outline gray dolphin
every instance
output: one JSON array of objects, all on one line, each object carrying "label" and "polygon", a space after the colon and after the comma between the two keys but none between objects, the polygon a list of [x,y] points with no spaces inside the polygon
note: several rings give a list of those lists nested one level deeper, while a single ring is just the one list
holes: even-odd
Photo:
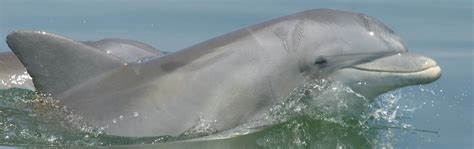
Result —
[{"label": "gray dolphin", "polygon": [[[230,129],[256,119],[272,106],[285,100],[291,90],[313,79],[334,79],[349,83],[360,78],[368,82],[380,79],[374,87],[370,84],[363,87],[370,96],[378,95],[386,91],[409,85],[428,83],[440,77],[441,71],[434,61],[428,58],[407,53],[407,49],[399,37],[389,28],[375,19],[364,14],[326,9],[316,9],[285,16],[247,27],[238,30],[161,57],[139,62],[125,62],[117,58],[98,51],[87,45],[45,32],[17,31],[7,35],[7,44],[25,65],[32,77],[37,90],[48,93],[92,125],[104,127],[107,134],[134,137],[172,135],[176,136],[193,129],[198,120],[209,121],[214,131],[221,131]],[[376,78],[361,76],[351,77],[355,75],[377,76]],[[382,86],[382,90],[371,90]]]},{"label": "gray dolphin", "polygon": [[[160,56],[166,54],[151,46],[144,43],[132,40],[127,39],[115,38],[107,38],[96,41],[87,41],[81,42],[95,48],[100,51],[104,52],[110,55],[115,56],[127,62],[133,62],[144,59]],[[34,90],[34,85],[31,78],[27,72],[26,68],[21,64],[20,60],[16,57],[14,53],[10,52],[2,52],[0,55],[0,89],[15,88],[21,88],[25,89]]]}]

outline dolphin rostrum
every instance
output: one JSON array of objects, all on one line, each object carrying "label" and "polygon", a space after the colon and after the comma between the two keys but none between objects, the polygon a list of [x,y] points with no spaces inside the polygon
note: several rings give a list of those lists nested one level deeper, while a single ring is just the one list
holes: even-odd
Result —
[{"label": "dolphin rostrum", "polygon": [[257,118],[262,113],[274,105],[283,101],[292,89],[314,79],[333,79],[348,83],[355,83],[358,79],[369,82],[374,82],[374,87],[370,84],[358,89],[362,92],[371,96],[375,96],[387,91],[409,85],[429,83],[440,77],[441,71],[434,61],[425,57],[407,53],[407,49],[399,36],[386,26],[377,20],[364,14],[326,9],[318,9],[305,11],[271,20],[241,29],[161,57],[139,62],[125,62],[118,58],[96,50],[90,46],[49,33],[29,31],[16,31],[7,36],[8,45],[26,67],[38,91],[48,93],[92,125],[105,128],[106,133],[112,135],[140,137],[169,135],[176,136],[194,127],[196,120],[202,119],[213,120],[212,129],[216,131],[228,130]]},{"label": "dolphin rostrum", "polygon": [[[164,53],[151,46],[144,43],[132,40],[127,39],[115,38],[107,38],[96,41],[87,41],[81,42],[95,48],[100,51],[117,57],[127,62],[133,62],[163,55]],[[34,90],[35,89],[33,84],[32,79],[28,74],[25,67],[21,64],[20,60],[16,57],[14,53],[10,52],[2,52],[0,55],[0,89],[15,88],[21,88],[25,89]]]}]

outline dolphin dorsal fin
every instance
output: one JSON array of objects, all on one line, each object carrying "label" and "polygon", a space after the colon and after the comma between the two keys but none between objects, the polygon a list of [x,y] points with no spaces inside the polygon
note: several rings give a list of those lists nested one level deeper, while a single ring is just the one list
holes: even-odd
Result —
[{"label": "dolphin dorsal fin", "polygon": [[25,66],[29,74],[32,76],[35,87],[37,90],[45,93],[50,93],[53,97],[58,96],[62,93],[75,86],[108,71],[114,70],[123,66],[123,61],[116,57],[107,54],[90,46],[56,35],[44,32],[36,31],[17,31],[7,35],[7,44]]}]

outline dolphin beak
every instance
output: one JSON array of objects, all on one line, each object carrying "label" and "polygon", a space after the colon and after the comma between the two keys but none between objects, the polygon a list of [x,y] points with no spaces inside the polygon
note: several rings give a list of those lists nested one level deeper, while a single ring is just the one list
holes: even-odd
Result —
[{"label": "dolphin beak", "polygon": [[415,54],[409,53],[401,53],[394,55],[380,58],[370,62],[352,66],[352,68],[357,69],[363,71],[379,73],[389,73],[397,75],[397,74],[406,77],[406,79],[412,80],[412,83],[425,84],[433,82],[441,77],[441,68],[437,65],[436,61],[430,58],[423,56]]},{"label": "dolphin beak", "polygon": [[350,87],[355,91],[360,93],[368,98],[373,98],[383,93],[403,87],[412,85],[427,84],[435,81],[441,77],[441,69],[433,59],[424,56],[408,53],[402,53],[384,57],[365,63],[342,69],[339,70],[330,75],[329,79],[333,81],[338,81]]}]

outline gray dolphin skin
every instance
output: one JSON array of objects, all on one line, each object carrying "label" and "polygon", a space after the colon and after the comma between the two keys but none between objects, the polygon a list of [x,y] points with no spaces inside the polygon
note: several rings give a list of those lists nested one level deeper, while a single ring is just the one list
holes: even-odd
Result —
[{"label": "gray dolphin skin", "polygon": [[[127,39],[115,38],[107,38],[96,41],[87,41],[81,42],[95,48],[100,51],[117,57],[127,62],[134,62],[139,60],[148,58],[157,57],[163,55],[164,53],[153,47],[144,43],[132,40]],[[32,90],[35,90],[33,82],[26,69],[14,53],[10,52],[2,52],[0,55],[0,89],[15,88],[20,88]]]},{"label": "gray dolphin skin", "polygon": [[[243,28],[161,57],[138,62],[128,62],[95,50],[91,47],[50,33],[35,31],[17,31],[7,35],[7,43],[25,66],[32,77],[37,90],[49,94],[76,114],[81,116],[89,123],[98,127],[104,127],[106,133],[112,135],[137,137],[170,135],[177,136],[192,129],[198,120],[213,120],[212,127],[215,131],[224,131],[257,119],[272,106],[285,100],[292,90],[314,79],[328,79],[341,82],[370,97],[374,97],[390,90],[405,86],[433,82],[441,76],[441,70],[432,59],[418,55],[407,53],[407,49],[399,36],[386,26],[377,20],[364,14],[327,9],[316,9],[285,16]],[[363,81],[364,86],[356,86]]]},{"label": "gray dolphin skin", "polygon": [[161,56],[165,53],[151,46],[141,42],[127,39],[115,38],[106,38],[96,41],[83,41],[84,44],[91,46],[104,52],[110,55],[116,56],[117,57],[127,62],[135,62],[142,59],[151,58],[159,56]]}]

